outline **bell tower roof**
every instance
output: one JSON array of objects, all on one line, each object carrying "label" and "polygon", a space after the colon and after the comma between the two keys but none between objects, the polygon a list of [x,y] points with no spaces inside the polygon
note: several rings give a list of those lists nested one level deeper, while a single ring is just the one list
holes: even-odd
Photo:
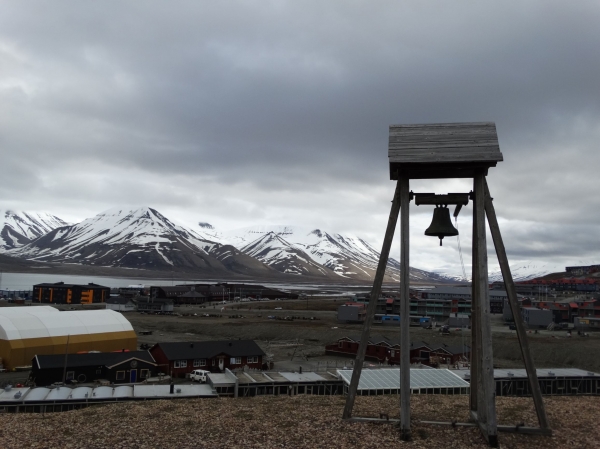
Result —
[{"label": "bell tower roof", "polygon": [[408,125],[391,125],[389,129],[389,151],[390,179],[395,180],[406,176],[411,179],[456,178],[472,178],[478,169],[485,169],[486,174],[489,167],[493,167],[504,159],[499,147],[495,123],[491,122],[420,124]]}]

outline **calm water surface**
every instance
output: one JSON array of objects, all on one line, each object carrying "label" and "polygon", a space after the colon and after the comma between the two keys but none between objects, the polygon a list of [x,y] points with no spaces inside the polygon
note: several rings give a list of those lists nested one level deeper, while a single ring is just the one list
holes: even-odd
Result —
[{"label": "calm water surface", "polygon": [[[186,279],[157,278],[153,279],[147,278],[123,278],[96,276],[66,275],[54,274],[25,273],[2,273],[0,276],[0,290],[32,290],[33,285],[43,283],[50,283],[63,282],[69,284],[83,284],[94,283],[109,287],[125,287],[129,285],[175,285],[189,283],[211,283],[222,282],[224,279],[184,280]],[[255,282],[272,288],[287,290],[300,290],[312,291],[316,294],[324,290],[330,292],[333,290],[340,294],[350,294],[343,285],[330,285],[275,283],[260,282]],[[253,284],[253,282],[243,281],[229,281],[232,282],[242,282],[248,284]],[[365,289],[370,287],[365,285]]]}]

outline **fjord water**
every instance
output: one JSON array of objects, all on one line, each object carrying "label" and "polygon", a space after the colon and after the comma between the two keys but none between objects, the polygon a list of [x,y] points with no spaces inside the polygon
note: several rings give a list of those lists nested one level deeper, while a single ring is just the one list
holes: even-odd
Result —
[{"label": "fjord water", "polygon": [[[33,285],[44,283],[51,283],[62,282],[70,284],[83,284],[94,283],[112,288],[119,287],[125,287],[129,285],[175,285],[189,283],[213,283],[227,281],[227,279],[173,279],[168,277],[164,278],[127,278],[96,276],[27,273],[5,273],[0,273],[0,290],[18,291],[23,290],[27,291],[32,289]],[[300,289],[308,292],[313,291],[315,295],[324,290],[333,295],[344,295],[353,293],[357,290],[367,290],[370,285],[348,287],[342,284],[298,284],[275,282],[256,282],[242,281],[248,284],[258,283],[267,287],[286,290],[293,290]]]},{"label": "fjord water", "polygon": [[[158,280],[126,278],[116,278],[97,276],[63,275],[57,274],[21,273],[2,273],[0,281],[0,289],[7,290],[31,290],[33,285],[41,283],[49,283],[64,282],[70,284],[83,284],[94,283],[110,287],[122,287],[135,284],[145,284],[154,283]],[[171,279],[161,279],[159,282],[170,285]],[[178,279],[177,283],[182,282]]]}]

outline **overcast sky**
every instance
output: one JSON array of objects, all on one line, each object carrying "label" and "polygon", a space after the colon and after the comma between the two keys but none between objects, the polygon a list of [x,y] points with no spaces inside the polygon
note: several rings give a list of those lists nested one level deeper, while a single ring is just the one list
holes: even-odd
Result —
[{"label": "overcast sky", "polygon": [[[48,211],[73,223],[115,206],[152,206],[174,221],[189,225],[203,220],[223,230],[257,224],[295,224],[362,236],[380,248],[395,185],[389,179],[387,149],[389,124],[479,121],[495,121],[504,162],[490,170],[488,179],[511,264],[558,265],[600,263],[600,150],[600,4],[596,1],[409,2],[309,1],[159,1],[55,1],[0,2],[0,209]],[[411,206],[411,266],[461,272],[456,239],[447,239],[444,247],[422,235],[431,220],[432,208]],[[412,190],[442,193],[472,190],[470,181],[412,181]],[[470,267],[470,204],[461,214],[458,222],[466,265]]]}]

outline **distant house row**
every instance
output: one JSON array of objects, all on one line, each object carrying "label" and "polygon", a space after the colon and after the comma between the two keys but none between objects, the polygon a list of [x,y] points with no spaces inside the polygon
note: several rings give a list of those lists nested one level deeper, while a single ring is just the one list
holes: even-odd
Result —
[{"label": "distant house row", "polygon": [[[594,323],[600,321],[600,301],[595,299],[580,301],[582,300],[562,302],[534,300],[525,298],[519,301],[519,304],[524,321],[532,328],[539,327],[545,327],[552,323],[575,323],[582,320]],[[507,301],[503,310],[503,316],[506,321],[513,321],[513,316]],[[593,324],[592,327],[599,325]]]},{"label": "distant house row", "polygon": [[[600,291],[600,280],[596,278],[586,278],[582,279],[578,278],[562,278],[558,279],[535,279],[526,281],[522,281],[516,284],[521,287],[528,287],[532,288],[532,294],[535,294],[537,290],[551,289],[557,291],[595,292]],[[576,267],[568,267],[572,269]]]},{"label": "distant house row", "polygon": [[[421,363],[426,365],[449,364],[455,364],[462,360],[466,361],[470,359],[470,347],[461,345],[449,346],[444,344],[440,345],[438,344],[432,345],[422,341],[413,341],[410,347],[410,363]],[[395,340],[382,336],[371,336],[368,342],[365,359],[392,365],[396,365],[400,364],[400,339]],[[326,346],[326,354],[332,355],[355,356],[358,350],[360,342],[360,337],[348,337],[341,338],[334,343]]]},{"label": "distant house row", "polygon": [[263,368],[265,354],[253,340],[233,340],[231,341],[202,341],[163,343],[158,343],[147,351],[138,351],[94,352],[73,354],[37,355],[33,358],[30,379],[38,386],[45,386],[63,382],[74,383],[105,381],[113,384],[136,383],[156,376],[160,373],[176,378],[182,378],[194,370],[198,369],[218,373],[222,372],[226,369],[235,370],[245,366],[256,369]]}]

